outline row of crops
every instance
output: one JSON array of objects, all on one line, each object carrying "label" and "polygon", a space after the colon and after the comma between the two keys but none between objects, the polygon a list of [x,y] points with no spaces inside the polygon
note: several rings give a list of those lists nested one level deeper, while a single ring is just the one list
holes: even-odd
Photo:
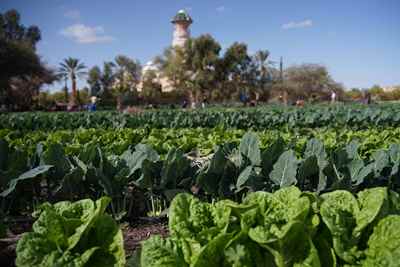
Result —
[{"label": "row of crops", "polygon": [[[138,114],[123,114],[111,112],[81,113],[23,113],[0,114],[0,239],[5,227],[16,217],[24,216],[35,220],[32,230],[22,236],[17,245],[16,266],[236,266],[399,266],[400,246],[400,127],[400,107],[393,105],[365,106],[331,105],[300,108],[266,107],[243,109],[165,110],[146,111]],[[125,222],[131,223],[144,216],[159,218],[166,215],[168,219],[169,237],[152,236],[131,256],[124,248],[124,237],[120,225]]]},{"label": "row of crops", "polygon": [[16,266],[105,266],[156,266],[193,266],[197,267],[208,266],[214,267],[225,266],[255,266],[260,267],[313,266],[317,267],[346,266],[399,266],[398,259],[400,247],[400,198],[398,194],[383,187],[363,190],[354,195],[348,191],[338,190],[318,196],[312,193],[300,191],[297,187],[291,186],[279,190],[273,193],[261,192],[250,193],[240,203],[229,200],[223,200],[212,203],[202,201],[189,194],[179,194],[172,201],[169,212],[169,223],[170,237],[163,239],[155,235],[144,242],[142,248],[126,261],[123,245],[122,233],[117,224],[105,211],[110,199],[103,197],[95,202],[88,199],[72,203],[65,201],[52,205],[47,203],[40,206],[35,213],[37,219],[33,226],[33,231],[23,235],[17,246]]},{"label": "row of crops", "polygon": [[[129,128],[117,129],[85,129],[81,128],[76,130],[33,131],[27,132],[19,130],[0,129],[0,138],[6,141],[10,147],[23,151],[31,155],[36,151],[39,145],[45,148],[52,144],[60,144],[67,155],[79,155],[83,147],[95,145],[99,146],[106,155],[114,154],[119,155],[128,149],[140,143],[149,145],[162,156],[166,155],[172,148],[178,148],[186,153],[195,151],[203,157],[214,152],[215,147],[228,143],[239,144],[246,131],[241,129],[205,128],[193,128],[173,129],[169,128],[157,129],[141,128],[133,129]],[[260,147],[266,148],[281,138],[287,146],[300,153],[304,150],[308,140],[315,138],[322,141],[329,152],[354,140],[360,143],[359,152],[362,157],[369,155],[377,149],[388,148],[390,144],[400,143],[400,128],[394,127],[372,127],[362,130],[356,130],[344,127],[325,127],[323,128],[290,128],[262,130],[256,132],[260,143]]]},{"label": "row of crops", "polygon": [[[163,158],[150,145],[140,144],[128,149],[121,154],[104,155],[100,146],[94,144],[82,146],[79,155],[66,155],[62,145],[54,143],[45,148],[39,144],[31,156],[21,150],[10,148],[5,140],[0,142],[1,159],[0,172],[2,179],[0,196],[4,198],[5,210],[11,212],[23,211],[28,203],[39,203],[44,201],[69,200],[88,198],[96,198],[105,194],[112,198],[112,209],[115,217],[131,216],[133,211],[139,211],[135,204],[135,194],[151,196],[151,200],[157,199],[162,203],[168,204],[178,192],[194,192],[198,195],[210,200],[223,198],[240,199],[249,191],[273,191],[287,186],[296,185],[303,190],[322,192],[343,189],[354,191],[376,186],[386,186],[396,191],[400,189],[400,144],[390,144],[387,149],[379,149],[364,158],[359,155],[359,142],[353,141],[344,146],[340,146],[328,153],[321,141],[313,138],[306,143],[304,151],[297,153],[280,138],[266,148],[261,148],[257,134],[249,132],[244,135],[239,144],[228,143],[216,147],[214,153],[204,157],[192,157],[178,148],[172,148]],[[153,206],[151,202],[147,207]]]},{"label": "row of crops", "polygon": [[358,106],[350,105],[329,105],[327,106],[311,106],[302,108],[272,107],[265,107],[246,109],[203,109],[189,111],[172,109],[145,111],[134,115],[111,112],[81,113],[20,113],[0,115],[0,128],[27,130],[43,130],[89,128],[136,128],[140,127],[161,128],[193,128],[197,127],[210,128],[217,127],[247,129],[251,128],[258,129],[289,127],[311,127],[334,126],[343,126],[359,128],[368,128],[372,125],[381,126],[397,126],[400,122],[400,107],[395,105]]}]

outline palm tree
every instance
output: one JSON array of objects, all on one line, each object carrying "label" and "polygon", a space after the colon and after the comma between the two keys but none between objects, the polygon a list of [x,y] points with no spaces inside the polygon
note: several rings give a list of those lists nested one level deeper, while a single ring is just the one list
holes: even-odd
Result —
[{"label": "palm tree", "polygon": [[261,68],[261,76],[264,78],[266,78],[268,73],[268,69],[269,67],[273,62],[268,60],[270,54],[268,50],[261,50],[257,51],[255,56]]},{"label": "palm tree", "polygon": [[70,99],[70,106],[74,106],[76,102],[77,96],[77,89],[76,82],[77,78],[82,78],[87,74],[85,70],[86,66],[77,59],[69,57],[65,59],[60,63],[59,74],[64,77],[68,77],[71,79],[72,85],[72,95]]}]

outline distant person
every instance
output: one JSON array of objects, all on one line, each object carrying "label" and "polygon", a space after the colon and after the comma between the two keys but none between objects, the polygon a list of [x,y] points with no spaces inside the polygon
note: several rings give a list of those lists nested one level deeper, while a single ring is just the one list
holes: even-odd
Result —
[{"label": "distant person", "polygon": [[182,108],[186,109],[188,106],[188,101],[185,99],[182,104]]},{"label": "distant person", "polygon": [[304,107],[305,101],[301,99],[298,99],[295,103],[296,106],[299,107]]},{"label": "distant person", "polygon": [[204,96],[202,103],[202,108],[205,108],[206,106],[206,104],[208,104],[207,98],[205,97]]},{"label": "distant person", "polygon": [[248,99],[246,94],[243,92],[241,92],[239,96],[240,102],[244,103],[242,104],[245,105],[246,105]]},{"label": "distant person", "polygon": [[97,107],[97,105],[96,107],[97,98],[96,96],[92,96],[91,98],[91,102],[88,107],[88,109],[91,113],[92,112],[96,111]]},{"label": "distant person", "polygon": [[335,103],[336,102],[336,98],[337,96],[335,91],[332,91],[331,94],[331,103]]},{"label": "distant person", "polygon": [[279,100],[283,105],[287,105],[289,104],[288,101],[288,94],[286,90],[284,90],[282,94],[279,95]]},{"label": "distant person", "polygon": [[369,92],[365,92],[364,95],[362,102],[365,104],[369,105],[369,103],[370,105],[372,101],[371,98],[371,94]]}]

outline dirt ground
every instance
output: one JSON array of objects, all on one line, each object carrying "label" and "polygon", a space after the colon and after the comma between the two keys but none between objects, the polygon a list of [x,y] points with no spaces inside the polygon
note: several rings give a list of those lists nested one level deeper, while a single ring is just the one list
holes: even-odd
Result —
[{"label": "dirt ground", "polygon": [[157,222],[159,223],[151,223],[140,225],[130,226],[123,230],[124,238],[124,243],[126,256],[128,257],[139,247],[141,242],[148,239],[152,235],[160,235],[164,237],[168,236],[168,229],[166,223]]}]

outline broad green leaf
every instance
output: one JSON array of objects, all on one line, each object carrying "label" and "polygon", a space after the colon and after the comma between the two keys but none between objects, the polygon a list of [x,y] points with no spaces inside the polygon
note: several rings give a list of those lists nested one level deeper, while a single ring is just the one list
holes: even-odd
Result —
[{"label": "broad green leaf", "polygon": [[358,148],[359,150],[360,145],[358,141],[359,140],[352,140],[346,147],[346,151],[349,158],[350,159],[359,159],[360,157],[358,153]]},{"label": "broad green leaf", "polygon": [[164,267],[179,267],[190,266],[186,263],[185,263],[177,247],[173,243],[169,238],[165,239],[165,240],[158,236],[153,236],[144,242],[142,246],[141,257],[141,266]]},{"label": "broad green leaf", "polygon": [[233,232],[229,234],[222,234],[218,236],[212,240],[205,246],[201,250],[199,254],[194,260],[191,266],[196,267],[201,267],[205,266],[216,267],[224,265],[225,258],[223,253],[221,253],[224,249],[233,236]]},{"label": "broad green leaf", "polygon": [[274,165],[280,156],[284,151],[285,147],[285,143],[281,137],[279,137],[269,148],[262,152],[262,164],[261,162],[263,174],[266,176],[268,176],[272,170]]},{"label": "broad green leaf", "polygon": [[45,152],[43,152],[41,160],[41,165],[53,165],[54,167],[52,171],[54,179],[61,179],[69,170],[71,166],[69,165],[71,165],[68,159],[65,154],[64,147],[60,144],[54,144],[54,143],[49,145]]},{"label": "broad green leaf", "polygon": [[363,160],[359,159],[355,159],[349,163],[349,171],[351,180],[354,185],[359,185],[364,182],[364,179],[370,174],[374,171],[374,166],[373,164],[369,164],[365,166]]},{"label": "broad green leaf", "polygon": [[375,177],[379,177],[384,168],[389,166],[389,155],[383,150],[379,150],[375,152],[372,155],[373,163],[372,161],[374,172],[375,170]]},{"label": "broad green leaf", "polygon": [[103,267],[112,266],[125,267],[125,252],[123,246],[124,242],[122,232],[117,223],[113,219],[110,215],[106,214],[101,214],[95,221],[92,227],[90,234],[90,239],[88,243],[92,246],[99,247],[99,250],[95,252],[94,257],[90,259],[88,264],[92,266],[96,266]]},{"label": "broad green leaf", "polygon": [[320,197],[324,200],[321,205],[320,212],[323,221],[330,231],[333,239],[333,246],[337,255],[348,263],[355,264],[357,259],[362,255],[357,246],[358,238],[353,236],[353,231],[357,226],[357,221],[356,217],[359,212],[359,207],[356,199],[350,192],[338,190],[336,191],[324,194]]},{"label": "broad green leaf", "polygon": [[159,160],[159,156],[156,151],[151,148],[150,146],[143,144],[139,144],[135,146],[135,151],[133,152],[129,149],[122,154],[121,158],[126,161],[126,163],[130,170],[128,177],[129,176],[133,175],[136,171],[142,168],[142,164],[145,159],[154,162]]},{"label": "broad green leaf", "polygon": [[160,179],[161,170],[162,166],[162,162],[158,161],[157,162],[153,162],[147,159],[145,159],[142,163],[141,174],[140,178],[134,182],[135,184],[141,188],[146,189],[151,189],[157,186]]},{"label": "broad green leaf", "polygon": [[368,248],[366,251],[366,259],[362,263],[362,267],[373,267],[400,266],[399,262],[400,254],[400,215],[390,215],[380,220],[378,224],[374,228],[373,232],[368,241]]},{"label": "broad green leaf", "polygon": [[[395,180],[397,178],[398,180],[400,169],[400,145],[398,144],[394,144],[390,145],[388,153],[389,153],[390,161],[391,161],[393,165],[390,176],[395,176]],[[398,184],[400,184],[400,178],[398,181]]]},{"label": "broad green leaf", "polygon": [[80,241],[83,235],[86,235],[101,214],[103,214],[108,204],[110,203],[111,199],[108,197],[102,197],[95,202],[95,210],[90,214],[85,217],[85,221],[80,225],[76,228],[74,234],[69,237],[68,240],[68,249],[71,250],[75,248],[75,247]]},{"label": "broad green leaf", "polygon": [[329,238],[329,233],[326,233],[326,231],[330,231],[325,228],[314,238],[314,240],[313,241],[318,252],[319,258],[321,263],[321,267],[336,267],[337,265],[337,261],[334,249],[331,246]]},{"label": "broad green leaf", "polygon": [[281,155],[278,160],[274,165],[273,169],[269,177],[275,184],[281,188],[296,184],[297,180],[296,179],[297,167],[298,161],[293,150],[288,150]]},{"label": "broad green leaf", "polygon": [[56,246],[64,249],[68,246],[67,241],[67,237],[64,228],[64,222],[62,217],[58,214],[57,214],[55,210],[49,207],[45,208],[41,215],[35,222],[32,228],[35,233],[45,236],[48,241],[55,244]]},{"label": "broad green leaf", "polygon": [[331,232],[333,242],[333,246],[337,255],[349,264],[356,264],[362,256],[361,248],[358,245],[364,231],[371,225],[389,212],[389,203],[387,189],[378,187],[371,189],[367,189],[358,193],[356,198],[348,191],[339,190],[321,195],[323,201],[321,205],[320,212],[323,221]]},{"label": "broad green leaf", "polygon": [[1,197],[5,197],[9,195],[10,193],[14,191],[18,183],[24,180],[31,179],[36,177],[42,174],[47,172],[47,171],[54,166],[51,165],[42,165],[22,174],[18,177],[14,179],[11,180],[9,184],[7,189],[3,191],[0,195]]},{"label": "broad green leaf", "polygon": [[259,139],[257,134],[251,132],[247,132],[243,137],[240,144],[239,149],[240,153],[248,159],[249,159],[252,165],[254,166],[258,166],[261,164],[261,160],[259,144]]},{"label": "broad green leaf", "polygon": [[127,257],[126,267],[141,267],[141,246],[134,251],[134,252],[128,259]]},{"label": "broad green leaf", "polygon": [[[324,146],[322,142],[314,138],[307,142],[306,149],[304,154],[304,158],[308,160],[308,157],[315,156],[317,159],[318,169],[319,167],[318,176],[318,183],[316,187],[317,191],[318,192],[319,192],[325,189],[327,185],[327,180],[328,180],[325,173],[324,172],[325,168],[327,167],[329,163],[327,158],[327,154],[325,150]],[[306,168],[306,166],[303,167]]]},{"label": "broad green leaf", "polygon": [[387,188],[379,187],[364,190],[357,193],[357,196],[360,208],[360,211],[357,215],[357,226],[355,229],[356,232],[360,232],[363,230],[375,221],[379,220],[381,217],[385,216],[390,212],[389,199]]},{"label": "broad green leaf", "polygon": [[57,250],[56,244],[50,242],[40,234],[32,232],[24,233],[19,241],[18,240],[16,251],[17,256],[16,261],[16,267],[47,267],[52,265],[45,265],[47,258],[51,258],[51,255],[55,253],[59,257],[61,256]]},{"label": "broad green leaf", "polygon": [[318,177],[319,171],[318,161],[316,156],[312,155],[301,162],[298,172],[298,184],[304,189],[307,183],[311,183],[312,188],[316,188],[318,185],[318,180],[315,180],[315,177]]},{"label": "broad green leaf", "polygon": [[177,149],[171,149],[168,153],[166,158],[163,163],[163,166],[161,172],[161,176],[160,187],[163,189],[169,188],[170,189],[176,189],[178,184],[182,179],[187,177],[184,176],[190,167],[190,162],[185,156],[181,150]]},{"label": "broad green leaf", "polygon": [[62,266],[80,267],[89,266],[108,266],[121,267],[125,266],[125,256],[123,248],[123,240],[122,233],[117,223],[108,215],[104,214],[107,205],[111,199],[104,197],[94,202],[88,199],[75,202],[62,201],[55,204],[45,203],[40,206],[37,214],[39,217],[33,225],[33,232],[24,234],[17,244],[17,257],[16,264],[18,267],[23,266],[45,266],[43,267]]},{"label": "broad green leaf", "polygon": [[317,139],[313,138],[307,142],[306,147],[304,154],[304,158],[307,158],[312,156],[315,155],[319,161],[324,160],[326,160],[326,156],[327,157],[325,149],[323,143]]},{"label": "broad green leaf", "polygon": [[247,166],[240,174],[237,180],[236,187],[238,189],[242,188],[243,185],[247,182],[251,175],[253,170],[253,167],[251,166]]}]

